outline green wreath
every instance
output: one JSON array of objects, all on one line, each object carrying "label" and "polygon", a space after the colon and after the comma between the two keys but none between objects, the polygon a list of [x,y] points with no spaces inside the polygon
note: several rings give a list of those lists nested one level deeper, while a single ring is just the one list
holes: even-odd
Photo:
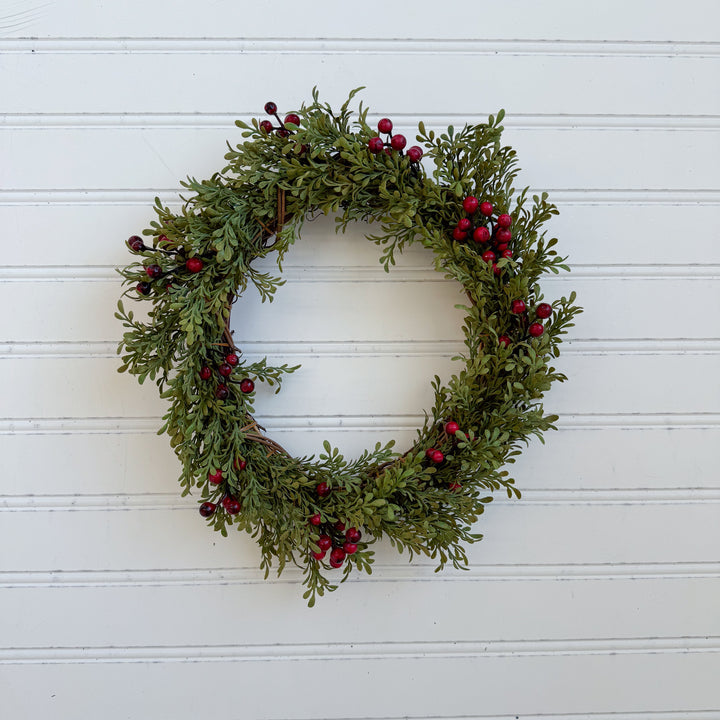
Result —
[{"label": "green wreath", "polygon": [[[501,143],[503,111],[485,123],[437,135],[419,123],[418,146],[409,147],[385,117],[374,132],[361,103],[356,121],[348,107],[358,88],[337,113],[318,99],[280,120],[274,102],[264,108],[273,121],[237,122],[247,140],[226,154],[227,166],[208,180],[189,179],[183,186],[194,193],[176,214],[156,200],[157,219],[143,234],[153,239],[149,247],[136,235],[127,242],[137,259],[122,270],[126,296],[150,308],[141,320],[119,302],[117,316],[127,329],[119,346],[123,370],[155,381],[170,405],[159,433],[166,432],[182,465],[183,496],[197,486],[201,494],[200,514],[224,536],[231,524],[258,539],[266,578],[275,559],[280,573],[289,561],[303,568],[308,604],[346,579],[354,567],[371,573],[372,543],[384,536],[400,551],[425,555],[460,569],[467,566],[464,544],[482,539],[471,528],[492,498],[487,492],[503,488],[509,497],[521,497],[504,465],[514,462],[524,443],[554,426],[557,416],[544,414],[541,399],[553,382],[567,379],[548,364],[558,355],[561,338],[578,312],[574,294],[546,304],[537,281],[545,273],[568,269],[541,227],[557,211],[544,194],[529,199],[527,188],[515,196],[512,184],[517,172],[515,151]],[[283,280],[253,268],[253,261],[274,253],[279,267],[309,213],[337,213],[339,230],[356,220],[378,222],[379,233],[368,237],[383,248],[380,260],[387,271],[404,247],[415,242],[433,250],[435,269],[462,284],[466,295],[462,367],[445,386],[434,377],[434,403],[412,447],[401,454],[379,444],[350,461],[326,443],[318,458],[292,456],[265,434],[252,415],[255,380],[275,385],[297,368],[247,360],[234,342],[229,326],[232,302],[252,284],[269,301]],[[430,177],[420,158],[435,165]]]}]

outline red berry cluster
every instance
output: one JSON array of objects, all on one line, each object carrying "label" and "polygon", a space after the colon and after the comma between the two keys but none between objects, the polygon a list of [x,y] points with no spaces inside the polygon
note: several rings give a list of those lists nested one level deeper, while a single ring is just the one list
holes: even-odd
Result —
[{"label": "red berry cluster", "polygon": [[148,248],[139,236],[133,235],[127,240],[127,244],[133,253],[142,253],[146,251],[158,251],[172,258],[172,266],[164,269],[157,263],[146,264],[144,268],[148,281],[140,281],[136,286],[136,291],[140,294],[146,296],[150,294],[153,288],[152,282],[164,278],[169,278],[165,283],[165,289],[169,290],[172,286],[172,278],[184,267],[187,272],[194,274],[200,272],[204,266],[203,260],[196,256],[186,258],[183,247],[173,247],[173,243],[164,235],[160,235],[157,239],[157,248]]},{"label": "red berry cluster", "polygon": [[[230,495],[224,495],[220,503],[220,504],[229,515],[235,515],[239,513],[242,507],[240,501],[236,498]],[[199,510],[200,515],[205,518],[208,518],[215,514],[218,506],[216,502],[206,501],[200,505]]]},{"label": "red berry cluster", "polygon": [[[463,209],[467,215],[459,220],[453,230],[453,238],[460,243],[470,237],[484,249],[481,256],[484,261],[492,264],[493,272],[499,276],[501,271],[496,262],[499,258],[513,259],[513,253],[509,246],[512,239],[511,227],[513,220],[509,214],[503,213],[496,216],[494,206],[488,201],[479,201],[475,196],[466,196],[463,201]],[[527,333],[532,337],[540,337],[545,329],[539,319],[547,319],[552,313],[552,306],[546,303],[541,303],[535,309],[535,320],[527,326]],[[526,302],[518,298],[511,303],[511,312],[522,317],[524,327],[528,322]],[[512,341],[508,335],[501,335],[498,339],[499,344],[508,348]]]},{"label": "red berry cluster", "polygon": [[492,264],[493,272],[498,276],[502,270],[497,266],[496,260],[500,258],[512,259],[513,255],[509,245],[512,238],[512,217],[505,213],[495,216],[495,209],[489,201],[479,201],[475,196],[469,196],[463,199],[463,208],[467,215],[459,220],[453,230],[453,238],[457,241],[464,241],[469,237],[483,249],[482,257],[485,262]]},{"label": "red berry cluster", "polygon": [[[398,151],[402,155],[407,142],[405,136],[401,134],[392,135],[393,123],[389,118],[382,118],[378,123],[378,132],[389,136],[386,142],[381,137],[377,136],[372,137],[368,142],[368,147],[371,153],[378,154],[384,151],[386,154],[391,155],[393,151]],[[418,163],[422,157],[424,151],[418,146],[411,146],[406,152],[407,156],[412,163]]]},{"label": "red berry cluster", "polygon": [[335,524],[323,523],[320,513],[315,513],[309,520],[311,526],[318,529],[320,533],[319,537],[313,539],[319,550],[311,553],[314,559],[319,561],[324,559],[329,549],[330,551],[329,564],[334,568],[340,568],[347,556],[356,553],[358,549],[358,544],[363,534],[357,528],[353,527],[346,529],[345,524],[339,520]]},{"label": "red berry cluster", "polygon": [[[511,312],[521,318],[523,327],[527,326],[527,333],[532,337],[540,337],[544,332],[544,326],[539,320],[547,319],[552,315],[553,309],[551,305],[547,303],[541,303],[536,306],[534,310],[534,320],[527,325],[529,319],[526,302],[521,299],[514,299],[511,304]],[[503,335],[498,338],[498,342],[505,347],[509,347],[512,341],[508,335]]]},{"label": "red berry cluster", "polygon": [[[220,503],[231,516],[240,512],[241,506],[238,500],[226,494]],[[199,508],[199,512],[201,516],[206,518],[210,517],[216,512],[217,504],[209,501],[201,504]],[[222,469],[212,469],[208,474],[208,483],[218,486],[222,484],[224,477]],[[247,466],[247,462],[238,456],[233,465],[235,470],[239,472],[245,470]]]},{"label": "red berry cluster", "polygon": [[[216,388],[215,394],[218,399],[225,400],[229,395],[228,383],[233,381],[229,379],[235,367],[239,362],[238,356],[234,351],[225,356],[222,362],[218,365],[216,369],[221,379]],[[239,383],[241,392],[247,394],[253,392],[255,386],[254,381],[248,378],[243,378]],[[201,367],[199,374],[201,380],[206,381],[210,380],[214,374],[209,364]]]},{"label": "red berry cluster", "polygon": [[[287,128],[285,122],[299,127],[301,121],[299,115],[295,113],[290,113],[286,115],[283,122],[277,113],[277,106],[274,102],[270,101],[265,104],[264,109],[267,114],[276,118],[278,125],[276,128],[270,120],[262,120],[259,124],[260,129],[268,135],[274,132],[278,136],[285,139],[292,135],[293,131]],[[307,150],[307,145],[301,145],[300,152],[303,153]]]},{"label": "red berry cluster", "polygon": [[[435,447],[430,447],[425,452],[426,458],[435,465],[441,465],[445,460],[445,456],[443,452]],[[450,419],[444,426],[444,432],[446,436],[454,436],[460,429],[458,423]],[[453,491],[458,491],[462,486],[456,482],[452,482],[449,487]]]}]

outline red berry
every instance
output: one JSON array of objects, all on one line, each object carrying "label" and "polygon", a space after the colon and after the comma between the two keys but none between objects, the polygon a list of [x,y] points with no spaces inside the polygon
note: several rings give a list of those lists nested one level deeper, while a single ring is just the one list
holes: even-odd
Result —
[{"label": "red berry", "polygon": [[498,252],[502,253],[508,249],[508,244],[506,243],[497,243],[495,247]]},{"label": "red berry", "polygon": [[493,211],[493,206],[489,201],[485,201],[480,204],[480,210],[482,214],[488,217],[492,215]]},{"label": "red berry", "polygon": [[221,469],[219,469],[214,472],[208,474],[208,482],[215,484],[221,484],[223,477],[223,473]]},{"label": "red berry", "polygon": [[502,228],[506,229],[510,227],[512,223],[512,217],[507,214],[501,214],[497,219],[497,224]]},{"label": "red berry", "polygon": [[150,294],[151,290],[151,286],[149,282],[141,281],[136,286],[136,291],[142,295],[146,295]]},{"label": "red berry", "polygon": [[160,235],[158,238],[158,242],[157,240],[158,245],[165,245],[170,243],[171,242],[168,237],[164,235]]},{"label": "red berry", "polygon": [[504,346],[505,347],[509,347],[511,343],[510,339],[507,335],[503,335],[498,338],[498,342],[499,344]]},{"label": "red berry", "polygon": [[345,534],[345,539],[350,542],[355,543],[359,542],[363,534],[355,527],[350,527]]},{"label": "red berry", "polygon": [[492,266],[493,273],[497,276],[501,275],[502,270],[497,264],[493,263]]},{"label": "red berry", "polygon": [[206,380],[210,379],[212,372],[210,368],[206,366],[203,366],[200,371],[200,375],[201,379]]},{"label": "red berry", "polygon": [[277,111],[277,106],[274,102],[270,101],[265,104],[264,109],[267,114],[272,115],[276,113]]},{"label": "red berry", "polygon": [[552,313],[552,306],[547,303],[540,303],[536,308],[536,315],[538,318],[545,319],[550,317]]},{"label": "red berry", "polygon": [[310,517],[310,524],[314,526],[318,526],[322,523],[321,515],[318,513],[315,514]]},{"label": "red berry", "polygon": [[411,146],[407,151],[407,155],[411,162],[415,163],[419,162],[423,154],[423,150],[418,146]]},{"label": "red berry", "polygon": [[240,382],[240,388],[243,393],[250,393],[254,390],[255,386],[254,382],[250,379],[246,378]]},{"label": "red berry", "polygon": [[467,196],[463,201],[463,207],[466,212],[471,215],[475,213],[478,207],[478,201],[476,197],[472,196]]},{"label": "red berry", "polygon": [[273,125],[271,121],[267,120],[264,120],[259,123],[260,128],[266,133],[268,134],[272,132],[273,130]]},{"label": "red berry", "polygon": [[477,242],[483,243],[489,241],[490,237],[490,233],[487,227],[479,227],[474,231],[473,235],[473,239]]},{"label": "red berry", "polygon": [[345,524],[341,521],[337,521],[334,526],[335,530],[339,532],[343,532],[345,529]]},{"label": "red berry", "polygon": [[215,512],[216,508],[216,504],[211,502],[205,502],[200,505],[199,510],[200,515],[205,518],[212,516]]},{"label": "red berry", "polygon": [[512,239],[512,234],[510,230],[502,228],[499,228],[495,234],[496,241],[499,243],[507,243]]},{"label": "red berry", "polygon": [[226,504],[223,500],[223,505],[228,513],[228,514],[233,515],[238,514],[241,509],[241,505],[239,501],[233,498],[231,498]]},{"label": "red berry", "polygon": [[276,133],[279,137],[283,138],[287,138],[291,135],[290,131],[284,128],[277,128]]},{"label": "red berry", "polygon": [[323,498],[330,494],[331,490],[325,481],[320,483],[316,485],[316,492],[319,497]]},{"label": "red berry", "polygon": [[404,135],[400,134],[395,134],[391,139],[390,143],[392,148],[397,151],[403,150],[405,148],[407,141]]},{"label": "red berry", "polygon": [[239,362],[239,360],[238,356],[234,353],[229,353],[231,354],[226,355],[225,360],[226,363],[232,366],[237,366]]},{"label": "red berry", "polygon": [[526,311],[526,306],[525,301],[518,299],[512,301],[511,310],[513,314],[521,314]]},{"label": "red berry", "polygon": [[454,435],[459,429],[459,425],[453,421],[449,421],[445,426],[446,433],[450,435]]},{"label": "red berry", "polygon": [[128,239],[127,243],[133,251],[138,252],[145,250],[146,248],[141,238],[137,235],[133,235]]},{"label": "red berry", "polygon": [[452,482],[449,486],[450,491],[455,492],[459,491],[462,487],[460,483],[456,482]]},{"label": "red berry", "polygon": [[188,271],[192,273],[196,273],[200,272],[203,268],[203,263],[201,259],[197,257],[192,257],[187,260],[185,264]]},{"label": "red berry", "polygon": [[295,113],[289,113],[284,120],[285,123],[289,123],[299,127],[300,124],[300,117]]},{"label": "red berry", "polygon": [[482,258],[484,262],[489,263],[495,261],[496,257],[495,253],[490,250],[488,250],[482,254]]},{"label": "red berry", "polygon": [[502,258],[511,259],[512,259],[513,255],[512,256],[512,251],[507,248],[503,250],[501,254]]},{"label": "red berry", "polygon": [[334,548],[330,555],[330,562],[331,566],[336,568],[341,566],[345,559],[346,555],[345,551],[341,548]]},{"label": "red berry", "polygon": [[332,547],[332,540],[330,536],[323,534],[318,539],[316,542],[317,546],[322,550],[326,551]]},{"label": "red berry", "polygon": [[387,133],[385,134],[392,132],[393,124],[391,120],[387,118],[382,118],[378,123],[378,131],[382,133]]},{"label": "red berry", "polygon": [[444,459],[444,454],[439,450],[435,450],[432,457],[432,461],[437,464],[438,464],[442,463],[445,458]]},{"label": "red berry", "polygon": [[316,552],[317,551],[312,551],[312,557],[317,560],[321,560],[325,557],[326,553],[326,551],[322,551]]},{"label": "red berry", "polygon": [[357,552],[358,546],[356,543],[352,543],[347,540],[343,545],[343,551],[348,555],[355,554],[353,553]]},{"label": "red berry", "polygon": [[369,140],[368,145],[370,152],[376,154],[381,153],[384,147],[384,141],[379,137],[374,137]]},{"label": "red berry", "polygon": [[239,458],[236,458],[234,462],[234,467],[237,471],[241,471],[245,470],[247,466],[247,462],[246,461]]},{"label": "red berry", "polygon": [[223,400],[227,399],[229,396],[229,390],[227,385],[221,383],[217,386],[215,394],[218,399]]},{"label": "red berry", "polygon": [[532,322],[528,328],[529,334],[533,337],[538,337],[542,335],[544,331],[544,328],[542,324],[538,322]]},{"label": "red berry", "polygon": [[218,367],[218,372],[224,377],[228,377],[232,372],[232,368],[229,364],[225,363],[223,363]]},{"label": "red berry", "polygon": [[472,224],[469,218],[461,218],[457,224],[457,228],[462,231],[467,231],[471,228]]},{"label": "red berry", "polygon": [[428,459],[432,459],[433,456],[435,452],[435,448],[431,447],[432,448],[428,448],[425,452],[425,454]]},{"label": "red berry", "polygon": [[457,241],[461,241],[467,238],[467,233],[463,231],[456,227],[453,231],[453,238]]}]

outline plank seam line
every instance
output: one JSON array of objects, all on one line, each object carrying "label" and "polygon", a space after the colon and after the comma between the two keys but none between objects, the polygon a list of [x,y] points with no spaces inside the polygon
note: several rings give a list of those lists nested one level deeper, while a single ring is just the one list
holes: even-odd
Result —
[{"label": "plank seam line", "polygon": [[[464,351],[465,347],[461,339],[425,341],[406,340],[384,341],[260,341],[246,340],[236,335],[236,340],[247,358],[271,356],[326,357],[351,357],[362,356],[385,357],[410,357],[421,356],[448,357]],[[597,338],[587,339],[577,338],[564,341],[563,354],[583,356],[606,355],[707,355],[720,353],[720,338],[638,338],[630,340],[607,338]],[[98,359],[117,358],[117,340],[107,341],[72,341],[0,342],[0,360],[27,359],[58,359],[69,358]]]},{"label": "plank seam line", "polygon": [[573,713],[531,714],[523,713],[519,715],[515,713],[499,715],[480,715],[476,714],[468,715],[439,716],[413,715],[374,717],[340,717],[324,718],[316,717],[316,720],[519,720],[577,720],[720,720],[720,711],[711,710],[667,711],[654,711],[615,712],[608,713],[602,712]]},{"label": "plank seam line", "polygon": [[[643,505],[682,505],[720,503],[720,488],[701,487],[697,488],[623,488],[568,490],[564,489],[534,489],[524,490],[522,500],[510,500],[498,493],[493,501],[494,505],[528,506],[601,505]],[[83,493],[61,494],[10,494],[0,495],[0,512],[61,512],[88,511],[163,510],[196,511],[196,504],[173,493],[111,493],[103,494]]]},{"label": "plank seam line", "polygon": [[[0,418],[0,434],[85,434],[89,433],[112,434],[154,434],[163,422],[160,416],[131,417],[126,415],[105,417],[88,417]],[[693,413],[569,413],[563,414],[557,424],[559,430],[598,429],[672,429],[677,428],[712,429],[720,425],[720,413]],[[344,430],[377,432],[383,430],[396,431],[415,430],[422,425],[425,417],[418,415],[371,415],[339,416],[307,415],[299,416],[266,414],[257,419],[270,431],[295,431],[302,429],[313,431]]]},{"label": "plank seam line", "polygon": [[[0,189],[0,206],[34,205],[79,205],[86,206],[99,205],[136,206],[151,207],[156,196],[163,204],[173,207],[181,205],[180,197],[185,191],[180,187],[156,189],[106,188],[94,188],[82,189],[76,188],[34,189]],[[720,205],[720,190],[679,188],[673,189],[655,189],[633,188],[622,189],[580,188],[574,189],[530,188],[531,193],[549,192],[551,201],[559,205],[596,206],[644,206],[661,204],[665,207],[691,207]]]},{"label": "plank seam line", "polygon": [[0,664],[41,664],[147,662],[214,662],[231,661],[274,662],[348,660],[388,660],[392,659],[415,660],[476,658],[487,657],[542,657],[602,655],[673,654],[720,653],[720,638],[714,636],[700,637],[582,639],[561,640],[491,641],[395,642],[375,643],[371,642],[264,645],[237,645],[125,646],[0,648]]},{"label": "plank seam line", "polygon": [[322,56],[338,54],[353,54],[424,55],[428,53],[456,55],[523,55],[556,56],[627,57],[706,58],[720,56],[720,43],[713,41],[678,41],[638,40],[610,41],[597,40],[511,39],[434,38],[296,38],[266,37],[253,39],[169,37],[162,38],[142,37],[133,38],[125,37],[102,38],[96,37],[58,37],[54,38],[7,38],[0,40],[0,50],[7,54],[205,54],[294,54]]},{"label": "plank seam line", "polygon": [[[467,571],[458,571],[448,568],[439,576],[435,571],[435,566],[419,563],[412,566],[383,563],[375,564],[372,577],[360,574],[350,581],[359,583],[458,582],[492,581],[497,582],[544,582],[643,580],[720,580],[720,562],[682,562],[667,563],[524,564],[504,565],[471,564]],[[9,571],[0,571],[0,588],[47,587],[122,587],[219,585],[296,584],[302,581],[302,571],[288,567],[281,577],[266,577],[258,568],[206,568],[164,569]]]},{"label": "plank seam line", "polygon": [[[196,128],[214,128],[240,132],[233,122],[238,119],[250,122],[259,113],[250,111],[229,113],[158,113],[154,112],[121,114],[108,112],[68,113],[0,113],[0,123],[4,129],[44,129],[48,128],[85,129],[97,127],[119,129],[145,129],[152,126],[167,129]],[[702,115],[644,114],[612,114],[514,113],[503,120],[505,128],[532,130],[545,129],[615,130],[682,131],[720,131],[720,116],[712,114]],[[427,128],[438,130],[448,126],[483,122],[496,110],[490,109],[485,113],[478,112],[449,114],[423,113],[422,118]],[[398,129],[414,129],[420,116],[414,113],[388,111],[396,120]],[[381,115],[368,115],[368,123],[373,124]]]},{"label": "plank seam line", "polygon": [[[308,266],[284,264],[283,278],[289,282],[325,283],[430,282],[453,285],[456,281],[426,265],[406,265],[394,268],[388,273],[378,264],[362,266]],[[547,274],[543,280],[552,281],[628,279],[662,280],[667,279],[698,280],[720,280],[720,264],[626,264],[573,264],[571,273]],[[121,279],[112,265],[29,265],[15,266],[7,265],[0,268],[0,281],[7,282],[68,282],[72,281],[121,283]],[[276,266],[269,262],[257,265],[258,269],[278,273]]]}]

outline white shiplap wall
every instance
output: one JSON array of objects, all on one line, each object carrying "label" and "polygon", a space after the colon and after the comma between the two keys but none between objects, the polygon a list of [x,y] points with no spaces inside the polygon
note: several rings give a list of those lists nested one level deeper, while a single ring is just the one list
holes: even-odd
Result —
[{"label": "white shiplap wall", "polygon": [[[2,257],[0,272],[0,696],[3,717],[24,718],[257,718],[704,720],[720,718],[720,632],[719,313],[720,6],[713,1],[576,3],[570,0],[388,3],[192,3],[5,0],[0,6],[0,218]],[[561,413],[560,430],[526,452],[516,468],[523,500],[491,505],[481,527],[487,539],[470,550],[471,571],[434,576],[431,563],[407,561],[382,547],[373,579],[356,578],[310,611],[303,606],[297,575],[263,582],[253,541],[243,536],[215,537],[200,523],[193,500],[178,497],[176,464],[165,439],[153,435],[163,408],[154,391],[115,373],[118,325],[111,316],[119,288],[112,268],[128,261],[122,240],[148,224],[154,194],[172,203],[184,175],[205,176],[220,166],[225,139],[240,140],[232,120],[255,115],[269,98],[288,111],[307,98],[314,83],[335,104],[359,84],[371,109],[410,132],[419,118],[434,126],[475,122],[504,106],[508,140],[519,151],[524,183],[550,191],[562,211],[552,228],[571,257],[574,274],[544,283],[550,298],[576,288],[585,311],[560,363],[572,380],[547,396],[546,408]],[[327,438],[353,453],[378,439],[411,437],[433,371],[447,372],[458,330],[451,309],[454,289],[432,273],[422,252],[410,252],[389,277],[377,270],[375,248],[361,239],[363,226],[338,239],[327,220],[309,225],[286,270],[287,284],[269,308],[248,297],[235,328],[246,350],[304,363],[280,396],[261,401],[259,416],[282,443],[301,452]]]}]

